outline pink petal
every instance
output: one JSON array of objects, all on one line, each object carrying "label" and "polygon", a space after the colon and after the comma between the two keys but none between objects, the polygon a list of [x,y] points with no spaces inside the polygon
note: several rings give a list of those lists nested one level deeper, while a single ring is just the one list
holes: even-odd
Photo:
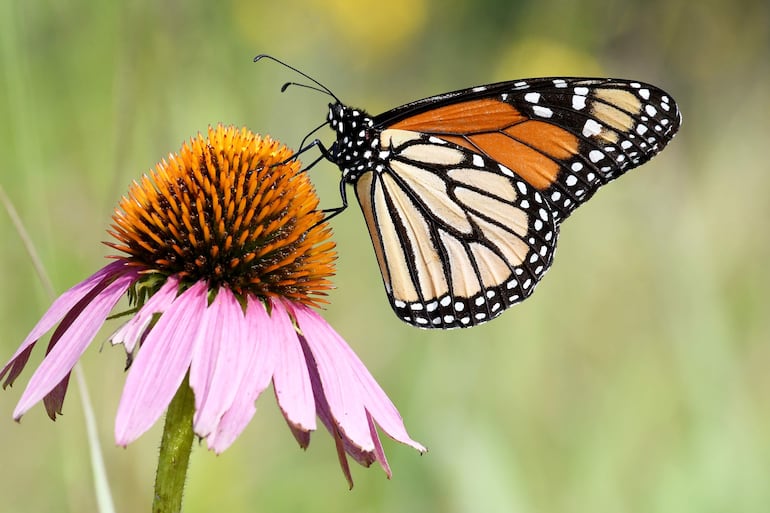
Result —
[{"label": "pink petal", "polygon": [[13,369],[5,383],[4,387],[12,383],[21,371],[26,363],[32,348],[39,338],[56,324],[96,287],[104,282],[108,281],[125,271],[126,266],[124,261],[117,261],[107,265],[85,280],[72,287],[57,298],[38,322],[9,361],[0,372],[0,380],[12,367]]},{"label": "pink petal", "polygon": [[316,401],[317,414],[320,419],[334,439],[339,451],[341,446],[343,451],[340,460],[343,471],[352,488],[352,479],[346,460],[343,464],[344,453],[348,454],[362,466],[369,467],[375,459],[374,452],[364,450],[341,432],[338,422],[335,420],[325,396],[318,372],[317,365],[304,337],[300,336],[300,340],[303,345],[303,349],[307,358],[309,371]]},{"label": "pink petal", "polygon": [[287,421],[287,425],[295,438],[301,449],[308,449],[311,437],[311,431],[298,428]]},{"label": "pink petal", "polygon": [[370,429],[370,433],[375,446],[374,455],[375,460],[378,461],[389,479],[392,477],[392,472],[388,462],[378,434],[372,417],[367,410],[367,421]]},{"label": "pink petal", "polygon": [[223,415],[215,433],[211,434],[207,440],[209,447],[217,453],[224,452],[241,433],[253,417],[256,411],[255,403],[260,394],[267,388],[274,371],[277,351],[275,345],[283,342],[276,339],[272,322],[261,302],[249,296],[247,305],[245,330],[241,337],[244,348],[243,356],[244,362],[240,383],[236,385],[238,392],[232,405]]},{"label": "pink petal", "polygon": [[154,315],[158,313],[163,313],[174,300],[178,292],[179,280],[175,277],[171,275],[156,293],[152,295],[135,315],[121,326],[110,338],[111,344],[116,345],[122,343],[127,353],[132,353],[137,342],[139,341],[152,320]]},{"label": "pink petal", "polygon": [[334,440],[339,463],[344,476],[349,485],[349,489],[352,489],[354,485],[352,475],[346,453],[344,442],[339,432],[335,430],[331,433]]},{"label": "pink petal", "polygon": [[252,351],[244,343],[243,327],[246,323],[241,305],[229,289],[221,287],[216,297],[203,314],[210,318],[207,323],[208,331],[196,346],[193,351],[190,373],[190,385],[195,394],[196,411],[193,423],[196,434],[205,438],[216,429],[221,418],[233,403],[236,395],[243,392],[237,388],[242,378],[245,360]]},{"label": "pink petal", "polygon": [[71,374],[70,372],[43,398],[43,403],[50,420],[56,420],[56,416],[62,414],[62,409]]},{"label": "pink petal", "polygon": [[347,354],[335,354],[331,351],[335,348],[333,342],[327,340],[329,337],[326,331],[321,331],[311,322],[306,319],[307,315],[304,309],[296,306],[293,310],[316,364],[322,387],[323,393],[328,403],[333,418],[345,437],[350,439],[357,445],[366,451],[370,451],[374,449],[366,420],[366,414],[363,397],[360,392],[357,381],[351,370]]},{"label": "pink petal", "polygon": [[364,450],[371,451],[376,448],[369,429],[366,412],[370,413],[386,434],[397,441],[409,445],[422,452],[426,450],[423,446],[409,437],[400,415],[393,404],[349,346],[345,342],[324,319],[311,309],[303,305],[293,305],[294,314],[317,363],[319,374],[332,414],[346,435]]},{"label": "pink petal", "polygon": [[279,406],[288,422],[296,428],[306,431],[316,430],[315,414],[316,409],[313,397],[313,392],[307,369],[307,364],[294,327],[283,304],[277,300],[271,300],[271,320],[275,329],[274,346],[277,355],[275,372],[273,377],[274,389]]},{"label": "pink petal", "polygon": [[61,334],[57,342],[49,352],[31,378],[13,414],[16,421],[33,405],[40,400],[62,381],[67,376],[105,321],[107,316],[128,287],[136,278],[136,274],[132,272],[118,277],[87,304],[82,309],[66,331]]},{"label": "pink petal", "polygon": [[20,348],[12,358],[0,372],[0,380],[6,372],[10,371],[6,380],[3,384],[3,390],[9,386],[12,386],[16,379],[24,369],[34,347],[34,340],[33,343],[22,349]]},{"label": "pink petal", "polygon": [[115,436],[117,444],[124,446],[136,439],[154,424],[167,407],[183,380],[189,368],[194,347],[206,331],[207,284],[202,281],[195,284],[176,298],[147,336],[128,374],[116,417]]}]

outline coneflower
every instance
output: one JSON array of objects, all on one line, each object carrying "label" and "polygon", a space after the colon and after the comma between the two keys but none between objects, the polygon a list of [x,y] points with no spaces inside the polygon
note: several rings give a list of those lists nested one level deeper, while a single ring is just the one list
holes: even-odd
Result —
[{"label": "coneflower", "polygon": [[133,184],[114,213],[109,246],[120,252],[111,263],[58,297],[0,373],[5,386],[12,384],[23,370],[38,339],[56,325],[43,361],[33,374],[13,414],[18,421],[41,398],[52,420],[61,410],[71,370],[124,294],[128,294],[131,317],[109,338],[113,344],[123,343],[130,364],[115,423],[116,444],[127,445],[151,427],[176,397],[192,389],[194,410],[190,412],[192,431],[218,453],[230,446],[255,414],[255,401],[271,382],[280,408],[300,446],[307,447],[318,417],[335,439],[345,477],[353,485],[345,453],[366,467],[376,460],[391,475],[376,428],[421,452],[426,449],[409,437],[397,410],[341,336],[315,311],[329,288],[336,254],[313,187],[288,148],[243,129],[218,126],[184,144],[180,152],[159,163],[154,171]]}]

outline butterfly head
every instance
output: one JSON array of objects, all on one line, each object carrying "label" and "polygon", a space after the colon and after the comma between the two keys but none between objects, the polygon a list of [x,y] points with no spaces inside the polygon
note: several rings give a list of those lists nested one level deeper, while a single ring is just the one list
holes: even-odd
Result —
[{"label": "butterfly head", "polygon": [[337,138],[330,150],[333,162],[342,170],[344,180],[353,183],[370,166],[379,144],[378,131],[375,127],[373,118],[364,111],[346,106],[341,103],[337,102],[329,105],[328,123],[336,133]]}]

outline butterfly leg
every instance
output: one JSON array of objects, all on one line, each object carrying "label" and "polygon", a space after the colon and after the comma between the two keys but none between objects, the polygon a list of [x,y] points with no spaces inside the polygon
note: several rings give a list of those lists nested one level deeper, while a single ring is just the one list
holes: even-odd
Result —
[{"label": "butterfly leg", "polygon": [[308,171],[321,161],[325,159],[334,162],[332,155],[319,139],[315,139],[305,146],[300,148],[289,160],[295,159],[299,155],[307,151],[312,148],[317,147],[322,154],[302,169],[302,172]]},{"label": "butterfly leg", "polygon": [[323,219],[314,224],[308,231],[323,223],[327,222],[344,211],[348,207],[348,203],[346,195],[345,183],[344,180],[340,180],[340,193],[342,201],[342,206],[333,208],[326,209],[320,210],[324,215]]},{"label": "butterfly leg", "polygon": [[339,184],[340,196],[342,201],[342,205],[334,208],[324,209],[321,211],[325,214],[324,221],[328,221],[343,212],[348,206],[348,202],[346,192],[346,183],[344,180],[340,180]]},{"label": "butterfly leg", "polygon": [[[339,183],[339,189],[342,205],[334,208],[324,209],[322,211],[325,215],[324,221],[328,221],[341,213],[348,208],[348,203],[346,189],[346,182],[344,176]],[[320,140],[316,139],[307,146],[317,146],[321,154],[319,158],[310,165],[313,166],[323,158],[336,164],[336,160],[334,156],[323,144]]]},{"label": "butterfly leg", "polygon": [[[320,141],[316,139],[312,142],[306,146],[300,146],[300,149],[293,153],[292,156],[279,163],[275,164],[276,166],[285,164],[291,161],[295,160],[302,154],[316,146],[320,145]],[[318,160],[314,161],[314,165],[315,164]],[[305,138],[302,142],[304,143]]]},{"label": "butterfly leg", "polygon": [[[321,151],[321,155],[301,170],[301,172],[307,171],[314,167],[319,162],[324,159],[328,159],[328,153],[319,140],[317,139],[306,146],[300,145],[300,149],[295,152],[292,156],[280,162],[273,164],[271,167],[281,166],[297,159],[302,154],[314,147],[318,146]],[[306,138],[303,141],[303,145]]]},{"label": "butterfly leg", "polygon": [[308,138],[309,138],[315,133],[327,125],[328,125],[328,121],[327,121],[317,127],[307,134],[302,140],[299,146],[300,150],[299,151],[300,153],[305,151],[306,148],[305,144]]},{"label": "butterfly leg", "polygon": [[[287,161],[295,158],[299,155],[314,147],[318,148],[321,155],[303,169],[302,172],[308,171],[321,161],[325,159],[335,163],[332,154],[319,139],[315,139],[305,146],[301,146],[299,150]],[[328,221],[346,210],[348,206],[345,184],[345,180],[341,179],[339,183],[340,196],[342,201],[342,206],[321,210],[325,215],[322,221],[316,224]]]}]

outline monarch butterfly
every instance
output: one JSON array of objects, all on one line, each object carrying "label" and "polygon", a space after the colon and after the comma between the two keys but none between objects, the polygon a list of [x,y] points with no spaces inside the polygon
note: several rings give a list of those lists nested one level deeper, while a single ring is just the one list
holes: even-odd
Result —
[{"label": "monarch butterfly", "polygon": [[300,146],[297,154],[317,146],[322,154],[308,168],[324,158],[337,165],[342,172],[340,187],[343,206],[328,211],[327,219],[347,208],[346,185],[353,186],[367,225],[390,304],[399,318],[417,327],[450,329],[475,326],[496,317],[509,307],[529,297],[552,263],[560,223],[603,185],[649,160],[667,145],[680,127],[681,115],[672,97],[653,85],[622,79],[557,77],[500,82],[437,95],[400,106],[376,116],[343,104],[328,88],[302,72],[268,55],[259,55],[254,61],[267,57],[311,80],[316,86],[288,82],[282,89],[294,84],[326,93],[333,98],[326,121],[307,137],[328,124],[336,133],[336,141],[327,149],[318,139]]}]

